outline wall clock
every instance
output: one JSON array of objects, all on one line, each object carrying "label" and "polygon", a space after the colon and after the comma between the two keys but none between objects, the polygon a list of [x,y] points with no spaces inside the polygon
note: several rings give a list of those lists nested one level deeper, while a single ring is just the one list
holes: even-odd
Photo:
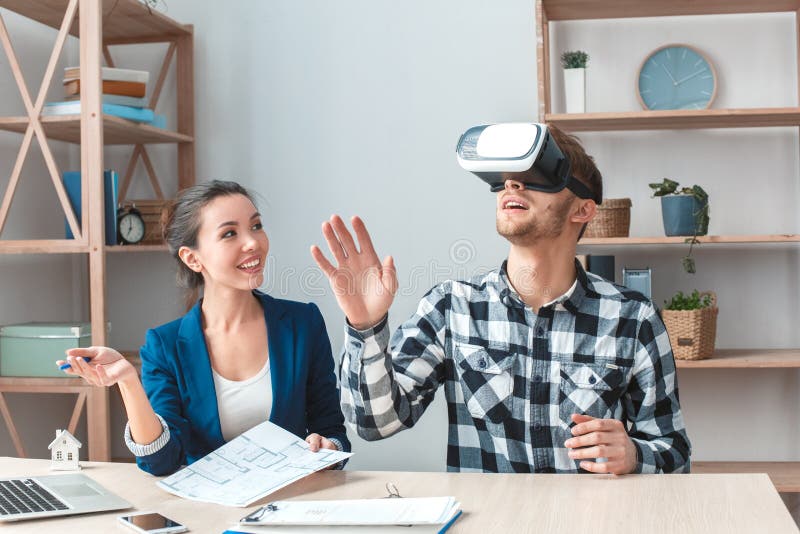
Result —
[{"label": "wall clock", "polygon": [[637,94],[644,109],[653,110],[700,109],[709,109],[713,102],[717,91],[717,77],[713,64],[704,54],[694,47],[682,44],[669,44],[653,51],[644,61],[640,67],[637,83]]}]

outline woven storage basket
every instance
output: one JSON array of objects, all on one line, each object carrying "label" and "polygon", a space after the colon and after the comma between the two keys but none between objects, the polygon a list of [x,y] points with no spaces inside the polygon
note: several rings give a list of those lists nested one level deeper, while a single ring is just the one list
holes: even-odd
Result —
[{"label": "woven storage basket", "polygon": [[145,225],[145,235],[140,243],[144,245],[158,245],[163,244],[162,225],[162,219],[165,209],[171,201],[169,200],[130,200],[125,202],[126,205],[132,205],[141,212]]},{"label": "woven storage basket", "polygon": [[604,199],[601,204],[597,207],[597,213],[594,218],[587,226],[584,236],[588,238],[619,237],[628,237],[630,225],[630,210],[633,202],[628,198],[622,198],[620,199]]},{"label": "woven storage basket", "polygon": [[662,310],[662,318],[666,328],[675,359],[684,360],[695,360],[711,358],[714,352],[718,311],[716,296],[714,292],[705,292],[700,295],[710,295],[712,300],[711,306],[695,310]]}]

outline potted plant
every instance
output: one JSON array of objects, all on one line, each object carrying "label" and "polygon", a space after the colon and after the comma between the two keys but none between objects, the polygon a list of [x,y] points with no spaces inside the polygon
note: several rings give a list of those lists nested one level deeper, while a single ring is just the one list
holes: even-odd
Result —
[{"label": "potted plant", "polygon": [[697,186],[679,188],[679,183],[665,177],[661,183],[652,183],[648,185],[653,191],[653,197],[661,197],[662,217],[665,235],[670,236],[691,236],[686,241],[689,245],[689,251],[682,261],[685,272],[692,274],[696,272],[694,260],[691,256],[694,244],[699,244],[696,236],[707,235],[710,218],[709,198],[703,187]]},{"label": "potted plant", "polygon": [[566,51],[561,56],[561,63],[563,68],[565,93],[566,113],[585,113],[586,87],[586,69],[589,57],[586,52],[578,50],[579,51]]},{"label": "potted plant", "polygon": [[693,360],[711,358],[714,352],[718,311],[716,293],[708,291],[701,293],[695,290],[691,294],[685,295],[679,290],[669,301],[665,301],[665,306],[661,313],[675,358],[683,360]]}]

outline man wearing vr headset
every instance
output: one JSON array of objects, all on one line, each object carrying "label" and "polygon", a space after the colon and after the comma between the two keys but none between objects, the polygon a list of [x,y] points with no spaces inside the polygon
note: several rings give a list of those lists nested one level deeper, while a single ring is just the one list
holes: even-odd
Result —
[{"label": "man wearing vr headset", "polygon": [[392,257],[380,262],[363,222],[356,216],[352,221],[360,249],[338,215],[323,223],[322,231],[338,266],[331,264],[316,245],[311,254],[327,275],[348,321],[341,367],[342,412],[366,440],[382,439],[414,425],[443,384],[448,405],[449,431],[447,455],[447,471],[522,472],[668,473],[689,471],[690,446],[679,404],[674,361],[667,333],[652,303],[644,296],[584,271],[575,258],[577,242],[602,199],[602,175],[576,138],[540,124],[506,124],[472,128],[461,137],[458,148],[458,162],[487,182],[496,194],[497,231],[511,243],[508,257],[499,269],[466,281],[447,281],[427,292],[414,315],[389,338],[388,313],[398,282]]}]

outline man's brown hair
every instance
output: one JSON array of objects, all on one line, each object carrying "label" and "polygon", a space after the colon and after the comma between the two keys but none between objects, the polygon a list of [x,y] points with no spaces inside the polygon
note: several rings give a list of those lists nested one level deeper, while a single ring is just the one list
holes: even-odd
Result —
[{"label": "man's brown hair", "polygon": [[[569,160],[571,164],[572,174],[590,189],[595,199],[603,199],[603,191],[602,176],[594,161],[594,159],[586,153],[579,139],[575,136],[564,132],[554,125],[548,124],[548,131],[564,154]],[[577,240],[580,240],[585,230],[586,225],[583,226]]]},{"label": "man's brown hair", "polygon": [[603,191],[602,176],[595,163],[593,158],[586,153],[580,141],[576,136],[564,132],[554,125],[548,124],[548,131],[564,154],[570,161],[573,175],[577,178],[590,189],[596,199],[602,199]]}]

